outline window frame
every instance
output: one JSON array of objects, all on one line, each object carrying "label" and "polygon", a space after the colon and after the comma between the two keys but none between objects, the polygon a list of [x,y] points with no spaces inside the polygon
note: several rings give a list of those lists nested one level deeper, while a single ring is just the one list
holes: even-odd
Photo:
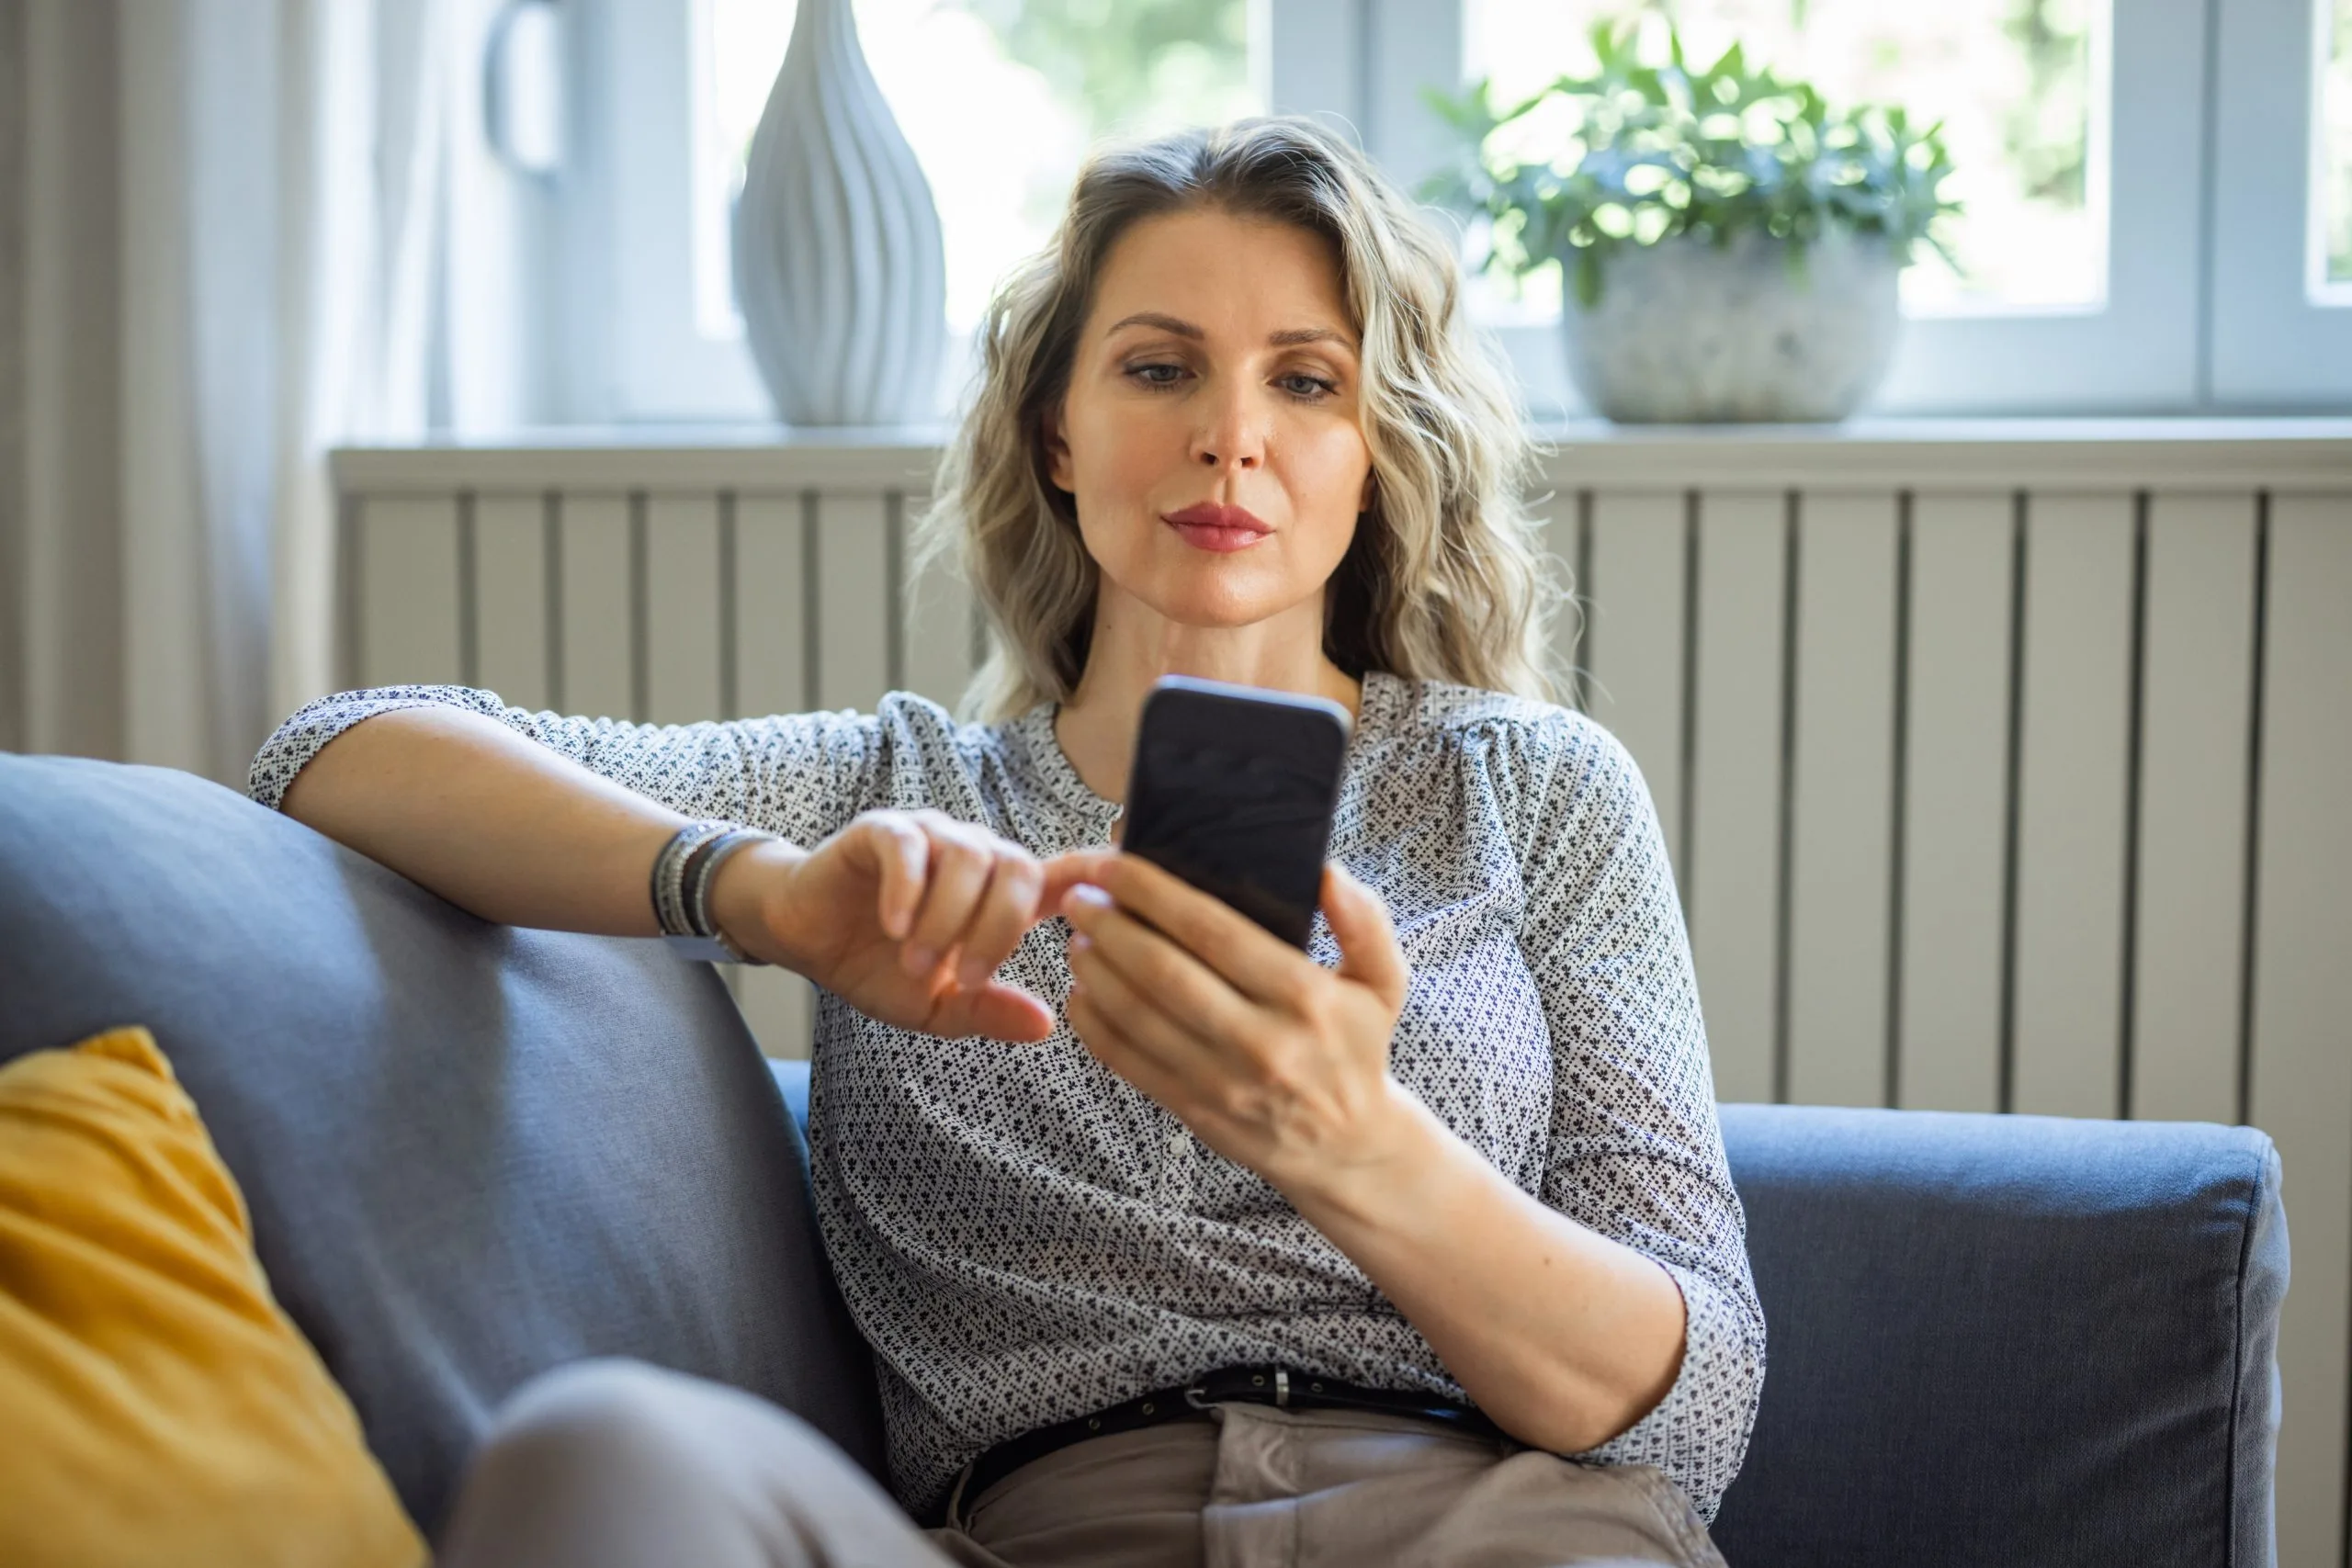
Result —
[{"label": "window frame", "polygon": [[[2113,84],[2107,126],[2094,128],[2093,165],[2104,164],[2108,260],[2105,300],[2093,308],[1995,310],[1906,317],[1888,376],[1868,410],[1877,415],[2032,415],[2179,412],[2198,406],[2199,202],[2165,199],[2174,169],[2202,167],[2202,141],[2196,118],[2171,114],[2171,104],[2203,100],[2205,0],[2112,0],[2107,49],[2092,67]],[[1540,419],[1579,418],[1591,412],[1567,379],[1557,317],[1489,322],[1525,385],[1532,412]],[[1463,0],[1419,0],[1422,35],[1403,40],[1419,61],[1435,58],[1437,28],[1450,38],[1449,74],[1460,77]],[[1387,84],[1388,102],[1371,105],[1373,125],[1396,114],[1401,61],[1374,60],[1356,80]],[[1278,18],[1284,9],[1394,11],[1407,0],[1274,0]],[[1325,84],[1311,79],[1276,107],[1309,106]],[[1377,21],[1369,42],[1374,57],[1386,53]]]},{"label": "window frame", "polygon": [[[2352,308],[2313,301],[2303,288],[2313,183],[2308,164],[2261,156],[2301,117],[2294,145],[2314,141],[2320,0],[2109,0],[2108,125],[2095,131],[2094,167],[2105,152],[2108,290],[2100,307],[1912,316],[1905,321],[1888,378],[1868,410],[1876,416],[2210,413],[2352,404]],[[684,0],[568,0],[576,93],[566,221],[583,329],[561,336],[578,415],[600,423],[769,421],[774,412],[741,340],[704,337],[695,321],[691,180],[693,63]],[[1449,159],[1444,130],[1419,103],[1419,83],[1462,77],[1464,0],[1251,0],[1252,69],[1275,111],[1309,113],[1346,127],[1399,183],[1408,186]],[[1588,412],[1567,381],[1558,321],[1503,316],[1483,320],[1520,374],[1532,418],[1547,423]],[[972,369],[970,336],[952,334],[942,378],[942,417]]]},{"label": "window frame", "polygon": [[597,423],[719,422],[773,418],[773,407],[741,338],[706,337],[695,318],[694,184],[673,173],[693,168],[693,66],[689,29],[690,0],[571,0],[575,71],[593,89],[574,96],[582,110],[571,142],[582,151],[572,192],[578,222],[572,253],[594,275],[579,292],[589,307],[570,337],[574,353],[594,355],[576,383],[589,388]]},{"label": "window frame", "polygon": [[[2320,117],[2327,9],[2323,0],[2216,0],[2219,41],[2214,102],[2212,397],[2218,405],[2253,410],[2339,408],[2352,399],[2352,286],[2336,285],[2321,299],[2324,256],[2315,258],[2323,140]],[[2281,142],[2302,149],[2300,160],[2277,156]]]}]

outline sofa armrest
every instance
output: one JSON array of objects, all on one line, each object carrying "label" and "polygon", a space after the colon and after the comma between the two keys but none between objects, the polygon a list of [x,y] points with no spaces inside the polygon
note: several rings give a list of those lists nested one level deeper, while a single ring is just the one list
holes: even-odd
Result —
[{"label": "sofa armrest", "polygon": [[2271,1483],[2280,1401],[2274,1348],[2289,1265],[2278,1157],[2268,1137],[2250,1127],[1737,1104],[1722,1108],[1727,1155],[1748,1216],[1750,1255],[1769,1325],[1769,1369],[1751,1450],[1714,1529],[1728,1559],[1744,1564],[2030,1562],[2267,1565],[2275,1560]]},{"label": "sofa armrest", "polygon": [[683,962],[660,942],[488,925],[298,822],[208,781],[171,770],[0,753],[0,1062],[131,1022],[151,1029],[241,1189],[269,1287],[352,1400],[371,1447],[419,1526],[436,1534],[468,1457],[506,1394],[537,1372],[584,1355],[628,1355],[748,1389],[805,1416],[878,1477],[886,1466],[872,1357],[832,1285],[795,1138],[740,1014],[710,966]]}]

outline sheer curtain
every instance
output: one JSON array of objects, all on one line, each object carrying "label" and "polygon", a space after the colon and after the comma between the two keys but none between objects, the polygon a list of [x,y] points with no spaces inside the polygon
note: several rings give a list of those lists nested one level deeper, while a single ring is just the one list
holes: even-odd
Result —
[{"label": "sheer curtain", "polygon": [[278,716],[329,686],[334,541],[323,453],[336,440],[421,438],[427,427],[446,123],[447,0],[186,0],[126,5],[121,12],[125,281],[123,484],[127,564],[126,750],[132,760],[166,762],[233,782]]},{"label": "sheer curtain", "polygon": [[324,453],[337,442],[411,440],[514,413],[449,368],[451,144],[479,116],[479,80],[467,77],[492,0],[0,0],[0,98],[17,93],[16,147],[0,149],[0,194],[14,222],[0,243],[0,288],[20,344],[0,399],[7,582],[0,582],[12,658],[0,663],[0,744],[179,766],[233,784],[277,719],[332,684],[334,529]]}]

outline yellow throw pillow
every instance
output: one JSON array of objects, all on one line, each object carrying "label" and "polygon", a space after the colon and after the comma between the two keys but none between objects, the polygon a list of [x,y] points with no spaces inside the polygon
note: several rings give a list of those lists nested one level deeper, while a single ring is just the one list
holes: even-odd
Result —
[{"label": "yellow throw pillow", "polygon": [[142,1564],[417,1568],[427,1550],[366,1444],[352,1405],[273,1295],[253,1249],[247,1209],[191,1102],[147,1030],[127,1027],[65,1049],[33,1052],[0,1067],[0,1562],[15,1568],[132,1568]]}]

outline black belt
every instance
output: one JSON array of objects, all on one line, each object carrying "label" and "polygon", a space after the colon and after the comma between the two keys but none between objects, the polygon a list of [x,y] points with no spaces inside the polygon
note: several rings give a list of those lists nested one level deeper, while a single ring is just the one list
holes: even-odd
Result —
[{"label": "black belt", "polygon": [[960,1494],[965,1500],[976,1499],[997,1481],[1038,1458],[1080,1440],[1136,1429],[1177,1418],[1206,1416],[1210,1406],[1224,1402],[1243,1402],[1288,1408],[1348,1408],[1398,1414],[1435,1422],[1476,1437],[1499,1438],[1506,1435],[1479,1410],[1419,1393],[1364,1387],[1272,1364],[1220,1368],[1182,1385],[1151,1392],[1089,1415],[1039,1427],[989,1448],[974,1461]]}]

